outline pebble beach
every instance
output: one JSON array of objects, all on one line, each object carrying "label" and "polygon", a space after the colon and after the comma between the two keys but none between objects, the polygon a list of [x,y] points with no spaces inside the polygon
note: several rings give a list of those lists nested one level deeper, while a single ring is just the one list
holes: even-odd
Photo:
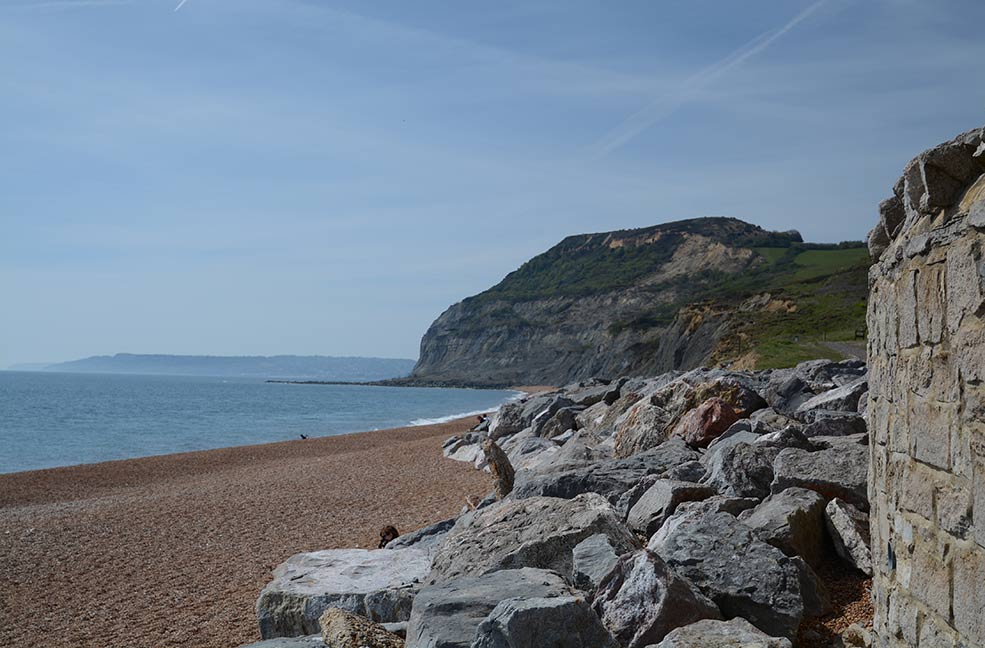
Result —
[{"label": "pebble beach", "polygon": [[43,645],[55,647],[166,647],[227,648],[259,640],[253,606],[273,567],[297,552],[344,547],[375,548],[381,526],[392,524],[405,533],[459,513],[468,496],[482,496],[492,488],[488,475],[462,463],[442,458],[442,441],[471,427],[473,417],[439,424],[0,475],[0,645],[15,648]]}]

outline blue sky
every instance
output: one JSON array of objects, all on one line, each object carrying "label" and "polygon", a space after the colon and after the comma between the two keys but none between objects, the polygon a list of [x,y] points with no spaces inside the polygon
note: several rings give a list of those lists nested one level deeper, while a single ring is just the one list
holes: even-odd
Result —
[{"label": "blue sky", "polygon": [[734,216],[773,229],[799,229],[809,241],[863,239],[904,163],[921,150],[985,122],[984,5],[980,0],[698,0],[489,2],[317,2],[313,0],[187,0],[177,12],[178,1],[0,0],[0,366],[108,353],[314,354],[416,357],[420,335],[445,307],[488,286],[564,236],[708,215]]}]

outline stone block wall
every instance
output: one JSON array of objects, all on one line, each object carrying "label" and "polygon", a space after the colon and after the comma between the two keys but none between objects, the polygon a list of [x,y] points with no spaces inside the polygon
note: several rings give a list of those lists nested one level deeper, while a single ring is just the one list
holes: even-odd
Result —
[{"label": "stone block wall", "polygon": [[873,552],[874,646],[985,647],[985,384],[985,141],[985,129],[977,129],[921,154],[908,164],[891,197],[880,205],[881,220],[869,237],[870,252],[876,261],[871,270],[868,313],[870,390],[868,407],[871,455],[869,481]]}]

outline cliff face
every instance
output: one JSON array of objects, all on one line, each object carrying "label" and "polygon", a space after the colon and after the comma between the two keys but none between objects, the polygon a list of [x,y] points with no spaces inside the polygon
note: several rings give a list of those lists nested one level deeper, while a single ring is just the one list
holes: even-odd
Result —
[{"label": "cliff face", "polygon": [[[804,269],[794,261],[805,251],[799,234],[770,232],[736,219],[706,218],[671,223],[643,229],[573,236],[531,260],[494,287],[450,307],[433,323],[422,340],[420,357],[411,378],[420,381],[490,385],[527,384],[559,384],[595,376],[642,375],[695,366],[743,353],[743,326],[750,318],[736,317],[750,297],[758,294],[763,305],[773,304],[779,287],[778,278]],[[864,271],[856,281],[864,292]]]}]

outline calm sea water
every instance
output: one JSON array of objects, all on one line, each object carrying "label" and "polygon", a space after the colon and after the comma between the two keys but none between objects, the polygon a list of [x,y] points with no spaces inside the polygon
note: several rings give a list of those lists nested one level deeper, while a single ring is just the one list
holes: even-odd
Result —
[{"label": "calm sea water", "polygon": [[255,379],[154,376],[0,372],[0,473],[170,453],[296,439],[301,433],[314,437],[441,421],[494,408],[517,394],[510,391],[349,386],[269,384]]}]

